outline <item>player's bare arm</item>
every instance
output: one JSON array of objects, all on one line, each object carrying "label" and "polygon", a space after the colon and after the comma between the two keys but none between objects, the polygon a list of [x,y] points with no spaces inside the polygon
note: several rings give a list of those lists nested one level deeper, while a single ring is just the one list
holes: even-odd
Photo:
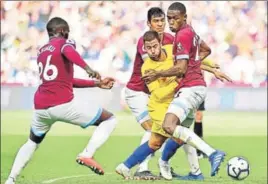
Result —
[{"label": "player's bare arm", "polygon": [[214,74],[215,77],[221,81],[224,82],[225,80],[229,82],[232,82],[232,79],[224,73],[218,70],[216,70],[216,69],[206,65],[203,64],[199,67],[203,70],[209,72],[213,74]]},{"label": "player's bare arm", "polygon": [[85,88],[94,87],[98,87],[102,89],[110,89],[112,88],[115,81],[113,78],[108,77],[101,80],[87,80],[74,78],[72,82],[73,82],[73,87],[76,88]]},{"label": "player's bare arm", "polygon": [[186,73],[187,69],[187,64],[188,60],[186,59],[179,59],[178,61],[177,59],[173,67],[167,70],[158,71],[152,70],[148,70],[147,73],[141,78],[147,83],[149,83],[159,78],[160,77],[168,77],[177,76],[178,78],[182,78],[185,73]]},{"label": "player's bare arm", "polygon": [[90,78],[91,77],[99,79],[101,78],[100,74],[96,71],[95,71],[89,67],[72,45],[67,45],[62,48],[62,54],[70,61],[78,66],[82,68],[86,71]]},{"label": "player's bare arm", "polygon": [[202,61],[211,54],[211,50],[209,46],[202,40],[201,41],[200,46],[200,50],[199,57],[201,61]]},{"label": "player's bare arm", "polygon": [[95,71],[92,69],[87,65],[84,67],[84,69],[87,73],[89,77],[98,78],[96,79],[101,79],[101,75],[96,71]]},{"label": "player's bare arm", "polygon": [[[206,59],[211,53],[211,48],[207,45],[205,41],[201,40],[199,53],[199,57],[201,61],[205,61],[203,60]],[[214,66],[212,67],[218,69],[221,67],[216,63],[211,63],[213,62],[206,64],[206,62],[202,63],[209,66]]]}]

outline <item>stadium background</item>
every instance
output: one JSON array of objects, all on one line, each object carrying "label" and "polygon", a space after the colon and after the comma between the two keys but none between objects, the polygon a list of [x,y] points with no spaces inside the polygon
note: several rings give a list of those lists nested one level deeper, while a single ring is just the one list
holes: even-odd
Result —
[{"label": "stadium background", "polygon": [[[27,138],[31,119],[32,99],[38,83],[38,69],[36,63],[36,50],[48,40],[45,28],[46,23],[51,17],[59,16],[67,20],[71,29],[70,37],[76,41],[78,50],[88,64],[106,76],[116,77],[116,85],[112,91],[101,91],[97,89],[84,89],[76,90],[75,93],[85,100],[92,100],[92,103],[98,103],[116,113],[119,123],[111,139],[99,153],[99,158],[104,160],[108,171],[112,171],[117,164],[106,159],[104,152],[109,151],[117,145],[117,141],[126,147],[125,152],[119,153],[111,152],[118,156],[117,163],[126,157],[138,144],[143,131],[126,108],[122,94],[126,83],[131,75],[136,48],[137,39],[147,30],[146,22],[148,9],[153,6],[160,6],[166,11],[172,1],[134,2],[136,1],[122,2],[103,1],[95,2],[73,2],[61,1],[27,2],[1,1],[1,161],[1,184],[6,178],[18,148]],[[222,83],[209,74],[205,73],[205,78],[209,87],[209,92],[206,105],[207,109],[204,119],[204,132],[206,139],[217,146],[234,154],[243,155],[249,159],[253,165],[252,183],[262,183],[267,180],[267,148],[267,1],[261,1],[232,1],[226,2],[188,1],[183,3],[187,6],[188,21],[196,31],[212,48],[212,54],[208,57],[220,65],[222,71],[226,73],[234,80],[233,84]],[[73,149],[80,147],[74,153],[63,158],[62,164],[68,169],[53,175],[48,169],[52,165],[56,168],[54,162],[36,161],[25,170],[24,175],[34,183],[50,178],[83,173],[87,173],[83,169],[75,167],[75,163],[66,161],[73,159],[86,142],[93,129],[83,130],[79,128],[64,124],[57,124],[49,134],[48,139],[44,144],[50,151],[42,149],[44,153],[36,156],[42,159],[47,155],[60,152],[59,148],[69,150],[65,140],[75,144]],[[86,74],[80,69],[75,67],[75,76],[79,78],[87,78]],[[30,175],[35,169],[41,167],[39,175]],[[187,166],[185,159],[179,159],[186,167],[179,171],[186,172]],[[165,31],[169,32],[167,23]],[[209,167],[202,161],[205,168]],[[28,184],[32,182],[21,180]],[[105,182],[95,178],[96,181]],[[82,181],[72,180],[77,183]],[[124,142],[120,137],[124,136]],[[117,177],[113,175],[112,180]],[[254,145],[258,142],[259,146]]]}]

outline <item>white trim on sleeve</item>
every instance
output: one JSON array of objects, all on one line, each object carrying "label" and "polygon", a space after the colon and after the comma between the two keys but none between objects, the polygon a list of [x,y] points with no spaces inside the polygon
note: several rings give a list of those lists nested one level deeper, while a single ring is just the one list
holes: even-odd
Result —
[{"label": "white trim on sleeve", "polygon": [[65,46],[70,46],[74,48],[75,49],[73,45],[71,44],[64,44],[61,49],[61,53],[63,53],[63,48],[64,50]]},{"label": "white trim on sleeve", "polygon": [[148,56],[149,58],[148,54],[143,54],[142,57],[143,60],[147,58]]},{"label": "white trim on sleeve", "polygon": [[183,55],[178,55],[174,58],[176,58],[176,60],[181,59],[189,59],[189,55],[185,54]]}]

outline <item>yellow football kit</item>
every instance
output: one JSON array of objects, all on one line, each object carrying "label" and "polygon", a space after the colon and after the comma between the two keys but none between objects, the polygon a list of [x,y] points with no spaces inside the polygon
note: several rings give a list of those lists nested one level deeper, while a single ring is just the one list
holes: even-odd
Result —
[{"label": "yellow football kit", "polygon": [[[146,85],[150,92],[150,96],[148,104],[148,109],[152,122],[152,132],[159,134],[165,137],[170,137],[170,135],[165,132],[162,127],[165,115],[170,104],[173,99],[175,94],[175,90],[178,84],[176,77],[162,77]],[[165,45],[161,47],[165,51],[167,58],[163,61],[154,61],[148,57],[144,59],[144,63],[141,68],[142,76],[144,76],[147,70],[153,69],[154,71],[166,70],[172,67],[174,64],[172,49],[173,49],[173,45]],[[213,67],[214,63],[207,60],[201,62],[204,64]]]},{"label": "yellow football kit", "polygon": [[[152,120],[152,132],[157,133],[166,137],[170,137],[170,135],[165,132],[162,128],[162,124],[167,110],[170,104],[174,97],[175,92],[175,88],[176,88],[178,84],[176,81],[176,77],[161,77],[147,85],[150,92],[150,96],[148,104],[148,108],[149,114]],[[166,46],[162,46],[162,48],[166,53],[167,58],[163,61],[154,61],[149,58],[144,59],[144,63],[141,69],[142,75],[143,77],[146,72],[146,70],[148,70],[152,69],[158,71],[162,70],[166,70],[172,67],[174,63],[172,51],[173,45],[164,45]]]}]

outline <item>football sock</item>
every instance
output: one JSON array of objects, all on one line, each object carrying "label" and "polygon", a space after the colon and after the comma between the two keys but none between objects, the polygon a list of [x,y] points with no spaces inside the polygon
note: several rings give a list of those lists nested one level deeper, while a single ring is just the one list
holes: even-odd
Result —
[{"label": "football sock", "polygon": [[149,155],[155,152],[155,150],[151,149],[148,144],[148,141],[138,147],[132,154],[131,156],[127,158],[127,159],[124,163],[124,165],[130,169],[136,165],[141,162]]},{"label": "football sock", "polygon": [[178,125],[175,129],[173,136],[180,139],[186,143],[191,145],[198,149],[204,153],[208,156],[209,156],[216,150],[214,149],[206,143],[192,131],[188,128]]},{"label": "football sock", "polygon": [[[149,170],[148,166],[150,158],[151,160],[152,154],[151,154],[142,162],[141,162],[137,170],[139,172],[147,171]],[[143,136],[141,141],[141,145],[144,143],[149,141],[151,135],[151,131],[145,131],[144,135]]]},{"label": "football sock", "polygon": [[33,154],[38,147],[38,144],[29,139],[28,140],[20,149],[17,154],[14,162],[10,173],[9,178],[13,178],[15,180],[21,172],[22,170],[27,164],[30,160],[32,158]]},{"label": "football sock", "polygon": [[188,161],[190,168],[192,174],[197,175],[201,174],[201,170],[200,170],[198,158],[197,153],[195,148],[190,145],[186,144],[185,143],[183,147],[185,152],[187,156]]},{"label": "football sock", "polygon": [[160,153],[162,153],[165,147],[167,141],[165,141],[162,145],[160,149],[159,150]]},{"label": "football sock", "polygon": [[178,148],[182,146],[182,145],[178,143],[174,140],[170,138],[166,141],[166,144],[162,153],[161,159],[164,161],[168,162],[171,157],[175,154]]},{"label": "football sock", "polygon": [[116,118],[113,116],[109,118],[109,119],[102,122],[101,122],[99,126],[97,126],[87,146],[84,150],[80,155],[90,157],[92,158],[99,147],[105,143],[110,136],[114,129],[115,129],[117,122]]},{"label": "football sock", "polygon": [[194,131],[198,136],[202,138],[203,136],[203,131],[202,122],[195,122],[194,127]]}]

